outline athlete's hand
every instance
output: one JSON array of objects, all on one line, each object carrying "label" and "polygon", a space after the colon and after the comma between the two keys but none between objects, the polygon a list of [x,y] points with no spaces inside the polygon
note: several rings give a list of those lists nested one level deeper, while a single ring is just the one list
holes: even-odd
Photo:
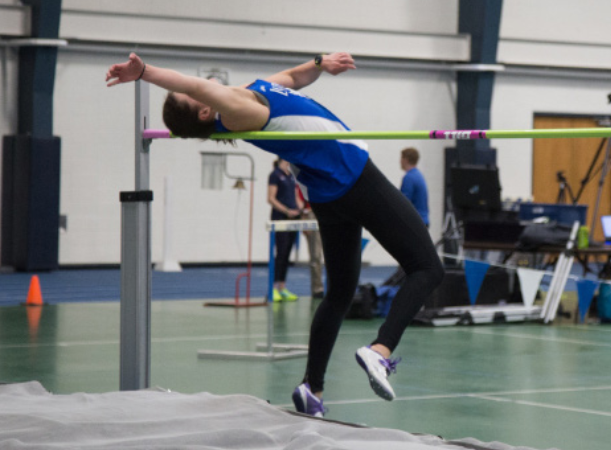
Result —
[{"label": "athlete's hand", "polygon": [[342,52],[323,55],[321,67],[325,72],[335,75],[342,73],[348,70],[356,69],[352,56],[348,53]]},{"label": "athlete's hand", "polygon": [[298,218],[300,215],[300,211],[297,209],[287,209],[286,214],[290,219]]},{"label": "athlete's hand", "polygon": [[119,64],[112,65],[107,72],[106,77],[107,86],[110,87],[119,84],[138,80],[141,76],[145,67],[143,62],[135,53],[131,53],[127,62]]}]

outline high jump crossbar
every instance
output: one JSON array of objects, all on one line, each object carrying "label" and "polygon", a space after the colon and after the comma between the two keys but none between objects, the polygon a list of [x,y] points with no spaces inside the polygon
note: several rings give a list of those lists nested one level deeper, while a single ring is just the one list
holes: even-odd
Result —
[{"label": "high jump crossbar", "polygon": [[[611,127],[601,127],[597,128],[545,129],[519,130],[441,130],[419,131],[359,131],[325,132],[294,131],[286,132],[255,131],[247,132],[215,133],[209,137],[214,140],[241,139],[246,140],[333,140],[337,139],[408,140],[446,140],[450,139],[465,140],[494,139],[523,139],[546,138],[598,138],[611,137]],[[145,129],[143,133],[143,139],[156,139],[177,138],[168,130]]]}]

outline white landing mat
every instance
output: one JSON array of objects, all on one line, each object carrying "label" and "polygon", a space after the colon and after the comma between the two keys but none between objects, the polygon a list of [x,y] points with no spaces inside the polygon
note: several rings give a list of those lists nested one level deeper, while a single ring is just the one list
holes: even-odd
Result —
[{"label": "white landing mat", "polygon": [[357,450],[431,450],[436,449],[519,450],[497,442],[486,444],[470,439],[451,441],[428,435],[415,435],[397,430],[361,427],[299,415],[270,405],[254,397],[243,395],[216,396],[208,393],[184,394],[159,390],[149,390],[95,394],[54,395],[45,390],[39,382],[0,385],[0,450],[80,449],[167,450],[273,449],[302,450],[350,449]]}]

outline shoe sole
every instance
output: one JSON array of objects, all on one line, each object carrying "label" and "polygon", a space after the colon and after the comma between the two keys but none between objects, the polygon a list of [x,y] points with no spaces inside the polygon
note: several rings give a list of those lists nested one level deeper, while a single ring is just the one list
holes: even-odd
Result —
[{"label": "shoe sole", "polygon": [[356,359],[358,363],[363,369],[366,373],[368,377],[370,385],[375,394],[387,401],[391,401],[394,400],[395,396],[394,394],[387,391],[368,370],[367,365],[357,352]]}]

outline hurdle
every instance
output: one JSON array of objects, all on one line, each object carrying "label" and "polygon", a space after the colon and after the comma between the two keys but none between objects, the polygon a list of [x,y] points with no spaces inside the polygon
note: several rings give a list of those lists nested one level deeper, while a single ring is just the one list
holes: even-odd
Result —
[{"label": "hurdle", "polygon": [[273,293],[275,258],[275,239],[276,233],[281,232],[318,231],[318,223],[314,220],[280,220],[266,222],[266,229],[269,233],[269,252],[268,275],[267,312],[267,339],[266,343],[256,343],[256,351],[234,351],[212,350],[198,350],[198,358],[219,359],[263,360],[272,361],[298,358],[307,356],[308,345],[295,344],[279,344],[273,342]]},{"label": "hurdle", "polygon": [[[121,212],[121,233],[120,382],[120,390],[136,390],[150,387],[151,308],[151,282],[152,278],[151,247],[151,203],[153,196],[149,182],[150,147],[153,139],[177,138],[167,130],[149,129],[149,84],[138,80],[135,84],[135,191],[120,192]],[[245,132],[212,134],[209,139],[276,140],[323,140],[346,139],[420,140],[443,139],[449,140],[496,139],[509,139],[611,137],[611,127],[601,128],[514,130],[443,130],[421,131],[355,131],[333,132]]]},{"label": "hurdle", "polygon": [[[273,303],[273,290],[274,280],[275,258],[274,250],[275,248],[275,233],[281,232],[318,231],[318,222],[314,220],[304,220],[298,221],[284,220],[278,221],[268,221],[266,224],[266,229],[269,233],[269,252],[268,275],[268,291],[267,295],[268,309],[268,331],[266,344],[257,344],[257,350],[264,350],[274,358],[287,359],[281,357],[293,358],[307,356],[308,345],[276,344],[273,343],[273,317],[269,312]],[[275,353],[275,350],[280,350],[284,353]]]}]

